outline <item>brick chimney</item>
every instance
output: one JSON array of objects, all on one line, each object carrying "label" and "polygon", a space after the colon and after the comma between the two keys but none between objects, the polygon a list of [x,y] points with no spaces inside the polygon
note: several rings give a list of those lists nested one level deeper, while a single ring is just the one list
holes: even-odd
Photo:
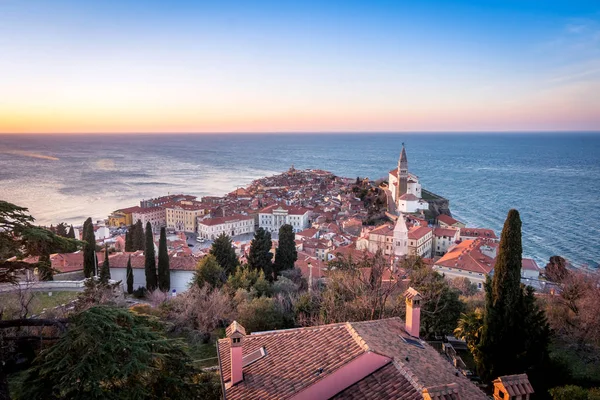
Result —
[{"label": "brick chimney", "polygon": [[243,339],[246,334],[244,327],[240,325],[235,321],[226,329],[226,335],[230,342],[230,348],[231,380],[231,385],[235,385],[243,380],[243,353],[242,349],[243,343]]},{"label": "brick chimney", "polygon": [[531,395],[534,391],[530,383],[526,374],[502,376],[493,381],[494,387],[494,391],[493,396],[494,400],[529,400]]},{"label": "brick chimney", "polygon": [[413,287],[409,287],[404,294],[406,301],[406,318],[405,329],[407,333],[414,337],[419,337],[420,327],[420,305],[422,297]]}]

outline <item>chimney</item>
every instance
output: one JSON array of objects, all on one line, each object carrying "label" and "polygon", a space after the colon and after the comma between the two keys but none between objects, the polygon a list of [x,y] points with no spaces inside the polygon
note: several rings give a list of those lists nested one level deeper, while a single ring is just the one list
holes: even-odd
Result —
[{"label": "chimney", "polygon": [[405,329],[407,333],[414,337],[419,337],[420,325],[420,303],[422,298],[420,294],[413,288],[409,287],[404,294],[406,298],[406,320]]},{"label": "chimney", "polygon": [[529,400],[531,395],[534,391],[530,383],[526,374],[502,376],[493,381],[494,387],[494,391],[493,396],[494,400]]},{"label": "chimney", "polygon": [[243,380],[243,353],[242,349],[243,343],[243,339],[246,334],[244,327],[240,325],[235,321],[226,329],[226,335],[230,342],[230,348],[231,380],[231,385],[235,385]]}]

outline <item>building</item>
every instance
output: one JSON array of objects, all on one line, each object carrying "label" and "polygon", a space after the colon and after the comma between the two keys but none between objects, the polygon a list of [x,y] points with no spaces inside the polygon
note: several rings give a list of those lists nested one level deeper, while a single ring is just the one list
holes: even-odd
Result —
[{"label": "building", "polygon": [[469,240],[481,238],[488,239],[496,240],[498,239],[494,231],[490,229],[483,228],[479,228],[461,227],[460,230],[460,240]]},{"label": "building", "polygon": [[[376,253],[379,249],[386,255],[390,255],[394,254],[394,226],[390,223],[388,223],[377,227],[368,233],[368,237],[367,250],[371,253]],[[362,245],[359,250],[363,249]]]},{"label": "building", "polygon": [[443,214],[439,214],[437,218],[438,223],[439,227],[446,228],[452,228],[450,227],[459,228],[464,228],[465,224],[455,219],[448,215]]},{"label": "building", "polygon": [[190,203],[195,201],[197,197],[195,196],[180,194],[176,194],[174,195],[169,195],[147,200],[140,201],[140,207],[144,208],[157,207],[164,206],[173,203],[186,202]]},{"label": "building", "polygon": [[399,257],[403,257],[409,254],[408,243],[408,230],[405,219],[403,214],[400,214],[399,218],[398,218],[394,227],[393,239],[394,243],[394,256]]},{"label": "building", "polygon": [[206,208],[203,204],[194,202],[180,202],[178,203],[171,203],[163,205],[166,215],[166,225],[167,229],[179,232],[197,232],[197,217],[205,215]]},{"label": "building", "polygon": [[531,279],[539,279],[540,269],[535,260],[527,258],[523,258],[522,263],[521,274],[522,278]]},{"label": "building", "polygon": [[287,224],[291,225],[295,233],[300,232],[310,226],[309,221],[310,210],[300,207],[275,204],[262,209],[259,213],[259,227],[260,227],[270,232],[278,232],[281,226]]},{"label": "building", "polygon": [[466,240],[450,248],[444,256],[434,263],[433,269],[437,271],[449,279],[466,277],[480,289],[482,289],[487,276],[493,269],[495,262],[497,247],[497,243],[490,240],[476,239],[478,240]]},{"label": "building", "polygon": [[132,214],[141,208],[137,206],[121,209],[115,211],[109,216],[108,221],[108,225],[112,227],[130,226],[135,222]]},{"label": "building", "polygon": [[389,188],[392,198],[396,205],[398,211],[405,213],[414,213],[423,210],[429,210],[429,204],[422,198],[421,189],[421,185],[417,176],[409,173],[408,168],[408,161],[404,144],[403,144],[397,168],[390,171],[388,175]]},{"label": "building", "polygon": [[[320,326],[250,333],[235,321],[226,329],[226,338],[218,340],[217,351],[223,395],[227,400],[248,399],[286,399],[309,400],[334,399],[381,399],[430,400],[455,399],[484,400],[488,397],[435,349],[419,338],[421,295],[410,287],[405,293],[407,308],[405,321],[397,317],[371,321],[339,323]],[[510,376],[500,378],[505,382],[511,380]]]},{"label": "building", "polygon": [[[138,251],[133,253],[118,253],[109,255],[109,260],[111,279],[117,281],[122,281],[123,286],[126,286],[127,276],[126,269],[128,260],[131,256],[131,262],[134,278],[133,288],[136,289],[140,287],[146,287],[145,266],[145,259],[143,251]],[[169,259],[170,279],[171,291],[184,292],[189,288],[192,282],[197,262],[196,258],[188,255],[170,254]]]},{"label": "building", "polygon": [[154,233],[158,232],[162,227],[166,226],[166,212],[164,208],[156,206],[158,207],[151,207],[143,208],[139,207],[137,210],[132,213],[132,218],[135,224],[139,219],[145,229],[147,223],[150,222],[152,229]]},{"label": "building", "polygon": [[460,230],[457,228],[433,228],[433,255],[437,256],[441,256],[445,254],[451,246],[455,245],[460,238]]},{"label": "building", "polygon": [[408,231],[408,254],[414,256],[418,256],[424,258],[430,258],[433,245],[433,239],[432,228],[420,226],[412,226]]},{"label": "building", "polygon": [[235,236],[245,234],[251,234],[255,232],[254,216],[235,215],[226,217],[206,218],[198,217],[197,227],[197,232],[199,237],[213,240],[223,233],[229,236]]}]

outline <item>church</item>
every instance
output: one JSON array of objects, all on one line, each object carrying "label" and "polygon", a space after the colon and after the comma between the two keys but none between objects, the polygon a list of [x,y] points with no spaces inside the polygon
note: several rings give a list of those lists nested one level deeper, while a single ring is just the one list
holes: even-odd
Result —
[{"label": "church", "polygon": [[427,201],[423,200],[421,196],[421,185],[417,176],[408,172],[408,163],[405,146],[403,142],[400,156],[397,168],[390,171],[388,180],[392,198],[396,206],[397,211],[403,213],[415,213],[420,211],[429,209],[429,205]]}]

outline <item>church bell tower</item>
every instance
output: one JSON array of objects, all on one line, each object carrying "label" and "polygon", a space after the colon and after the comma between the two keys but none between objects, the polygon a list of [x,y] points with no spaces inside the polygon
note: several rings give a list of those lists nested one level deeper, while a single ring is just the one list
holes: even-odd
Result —
[{"label": "church bell tower", "polygon": [[408,173],[408,164],[405,147],[404,143],[402,143],[402,148],[401,153],[398,164],[398,181],[396,197],[396,201],[403,195],[407,193]]}]

